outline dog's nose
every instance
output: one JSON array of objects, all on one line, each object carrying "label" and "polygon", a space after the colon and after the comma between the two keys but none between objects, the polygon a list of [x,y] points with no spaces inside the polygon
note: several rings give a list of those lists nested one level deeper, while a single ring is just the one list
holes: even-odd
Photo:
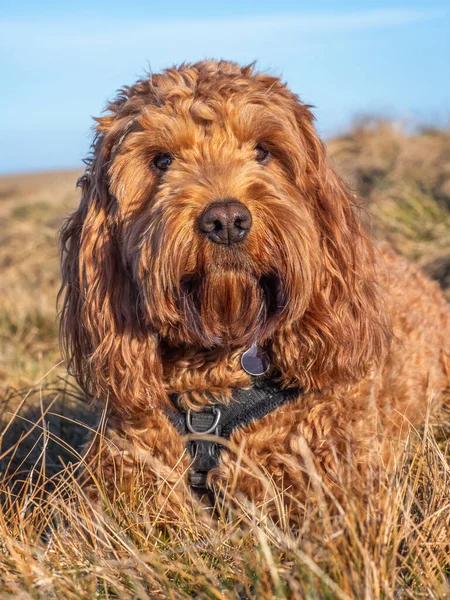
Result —
[{"label": "dog's nose", "polygon": [[199,229],[203,233],[212,241],[219,244],[229,245],[242,241],[250,230],[252,225],[252,217],[250,211],[239,201],[231,198],[215,202],[209,205],[200,216],[198,223]]}]

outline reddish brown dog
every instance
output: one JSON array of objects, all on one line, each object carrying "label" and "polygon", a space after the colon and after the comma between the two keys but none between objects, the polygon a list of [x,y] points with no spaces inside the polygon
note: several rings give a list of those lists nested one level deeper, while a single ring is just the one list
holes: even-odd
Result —
[{"label": "reddish brown dog", "polygon": [[[215,402],[232,403],[235,390],[253,387],[255,380],[242,369],[241,356],[254,343],[270,357],[269,379],[281,388],[295,387],[297,398],[231,432],[231,444],[242,451],[239,463],[257,465],[287,497],[302,501],[306,495],[305,452],[330,482],[335,478],[339,462],[350,456],[359,470],[384,457],[392,440],[402,439],[407,430],[405,419],[415,425],[424,422],[430,398],[433,410],[443,402],[448,379],[444,364],[450,350],[449,311],[437,285],[396,255],[374,247],[363,228],[353,196],[331,167],[324,148],[315,131],[311,111],[278,79],[230,62],[207,61],[166,70],[123,90],[98,122],[93,154],[81,182],[81,203],[62,231],[64,304],[62,314],[62,339],[71,368],[86,395],[108,406],[107,440],[101,450],[101,464],[111,491],[129,486],[138,462],[150,489],[162,501],[187,502],[191,496],[187,481],[191,460],[183,438],[167,415],[171,405],[195,409]],[[215,474],[224,488],[230,480],[238,493],[260,502],[268,492],[260,476],[236,467],[236,453],[222,449]],[[91,456],[101,447],[93,442]]]}]

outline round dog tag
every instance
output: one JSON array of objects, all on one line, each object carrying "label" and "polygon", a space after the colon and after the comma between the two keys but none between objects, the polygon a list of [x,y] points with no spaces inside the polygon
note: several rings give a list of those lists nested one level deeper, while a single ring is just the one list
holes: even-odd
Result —
[{"label": "round dog tag", "polygon": [[244,352],[241,358],[241,365],[245,372],[253,376],[260,376],[266,373],[270,366],[270,360],[268,354],[263,350],[259,349],[255,343],[245,352]]}]

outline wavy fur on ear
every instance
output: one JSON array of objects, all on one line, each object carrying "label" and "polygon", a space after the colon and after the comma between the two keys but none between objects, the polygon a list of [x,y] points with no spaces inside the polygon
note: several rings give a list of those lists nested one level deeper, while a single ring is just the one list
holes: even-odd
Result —
[{"label": "wavy fur on ear", "polygon": [[300,383],[306,391],[312,389],[319,390],[341,384],[353,382],[366,375],[369,370],[384,360],[390,342],[390,329],[381,293],[376,282],[374,248],[357,213],[358,208],[352,195],[330,165],[324,145],[317,136],[313,124],[314,119],[307,106],[295,102],[294,110],[301,137],[301,146],[306,155],[306,172],[297,174],[297,184],[301,189],[302,196],[312,202],[317,229],[320,233],[320,264],[316,274],[309,306],[301,318],[282,327],[273,339],[273,356],[285,379],[290,382]]},{"label": "wavy fur on ear", "polygon": [[83,390],[94,400],[101,398],[113,411],[129,415],[147,410],[167,397],[162,384],[162,370],[157,337],[142,317],[137,291],[122,259],[119,246],[120,230],[117,201],[109,194],[106,168],[112,151],[129,127],[118,128],[110,116],[100,120],[94,150],[94,156],[78,183],[83,193],[79,207],[67,220],[61,232],[62,258],[62,286],[60,294],[64,296],[61,314],[61,342],[69,367]]}]

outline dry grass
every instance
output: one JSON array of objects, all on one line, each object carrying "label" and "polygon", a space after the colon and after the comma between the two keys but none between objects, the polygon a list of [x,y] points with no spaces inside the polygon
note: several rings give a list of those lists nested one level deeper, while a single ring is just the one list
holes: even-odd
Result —
[{"label": "dry grass", "polygon": [[[18,386],[31,385],[57,364],[60,359],[58,343],[56,312],[56,296],[60,282],[57,234],[63,219],[75,206],[78,199],[75,183],[79,172],[61,172],[21,176],[0,177],[0,385]],[[65,373],[63,368],[55,370],[60,374]]]},{"label": "dry grass", "polygon": [[340,171],[358,195],[362,197],[372,216],[373,232],[376,238],[389,241],[399,253],[422,265],[431,276],[441,281],[450,301],[450,130],[439,130],[425,129],[413,135],[406,135],[399,126],[389,122],[377,121],[364,121],[355,125],[349,134],[332,140],[329,144],[329,149]]},{"label": "dry grass", "polygon": [[[307,599],[338,598],[449,598],[450,551],[450,452],[443,439],[439,445],[435,435],[445,437],[444,427],[428,428],[422,433],[412,432],[406,450],[392,477],[382,476],[380,483],[368,475],[367,486],[374,485],[369,503],[349,492],[339,504],[319,479],[314,482],[320,502],[313,501],[304,508],[305,518],[298,532],[290,530],[280,508],[278,526],[265,517],[263,509],[233,498],[226,498],[219,509],[219,518],[211,520],[205,509],[187,509],[171,519],[158,512],[150,491],[137,480],[132,498],[90,508],[76,480],[77,467],[82,461],[78,451],[91,424],[78,424],[85,414],[72,389],[35,391],[10,422],[5,432],[2,459],[4,468],[1,482],[3,509],[0,513],[0,597],[89,599],[94,598],[303,598]],[[103,481],[96,479],[101,495],[104,489]],[[345,491],[345,475],[340,483]]]},{"label": "dry grass", "polygon": [[[97,417],[87,410],[59,360],[55,303],[59,274],[56,234],[63,218],[78,202],[74,185],[78,172],[0,178],[0,384],[3,388],[2,417],[3,429],[0,434],[0,598],[219,598],[368,598],[450,598],[450,418],[411,433],[404,455],[390,477],[383,476],[371,495],[368,504],[348,491],[339,506],[319,480],[315,483],[324,502],[312,502],[304,508],[306,515],[299,532],[271,522],[260,509],[235,498],[226,498],[218,520],[210,521],[200,507],[197,514],[187,511],[171,521],[156,512],[149,490],[136,483],[133,499],[90,509],[77,482],[81,448]],[[399,251],[422,264],[450,290],[450,131],[425,131],[409,137],[389,123],[364,123],[328,145],[341,171],[365,200],[374,216],[374,235],[391,241]]]}]

